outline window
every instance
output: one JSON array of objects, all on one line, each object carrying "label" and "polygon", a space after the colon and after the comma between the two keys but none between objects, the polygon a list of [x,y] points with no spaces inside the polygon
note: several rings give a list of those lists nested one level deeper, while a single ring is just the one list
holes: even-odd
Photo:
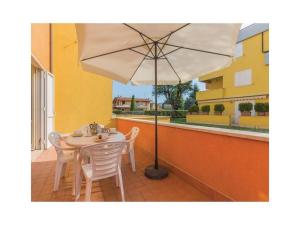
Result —
[{"label": "window", "polygon": [[249,85],[252,84],[252,73],[251,69],[247,69],[247,70],[240,71],[235,73],[235,85],[236,87]]},{"label": "window", "polygon": [[264,59],[266,60],[264,60],[266,65],[269,65],[269,52],[268,52],[264,54]]},{"label": "window", "polygon": [[235,58],[239,58],[239,57],[243,56],[243,43],[241,42],[237,44],[236,43],[235,54]]}]

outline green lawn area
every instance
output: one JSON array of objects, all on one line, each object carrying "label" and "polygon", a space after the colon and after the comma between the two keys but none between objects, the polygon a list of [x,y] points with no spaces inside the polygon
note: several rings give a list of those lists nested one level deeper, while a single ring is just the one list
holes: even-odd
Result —
[{"label": "green lawn area", "polygon": [[216,125],[208,124],[192,123],[188,123],[186,122],[186,118],[171,118],[171,123],[186,124],[202,126],[213,127],[229,129],[238,130],[251,131],[265,133],[269,133],[269,129],[264,129],[250,128],[235,126]]}]

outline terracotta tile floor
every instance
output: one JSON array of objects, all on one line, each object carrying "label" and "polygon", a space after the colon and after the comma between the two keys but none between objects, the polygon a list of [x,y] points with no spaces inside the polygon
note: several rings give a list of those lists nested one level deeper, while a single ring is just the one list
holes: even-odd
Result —
[{"label": "terracotta tile floor", "polygon": [[[150,180],[144,176],[144,168],[148,165],[152,163],[152,158],[146,153],[136,151],[136,163],[137,171],[133,173],[126,154],[123,157],[122,166],[125,194],[126,201],[212,201],[207,196],[171,172],[168,178],[161,180]],[[53,192],[54,173],[55,173],[56,154],[54,150],[50,149],[45,151],[36,159],[31,163],[31,201],[74,201],[74,196],[72,196],[72,164],[67,165],[66,176],[61,179],[59,190],[57,192]],[[119,188],[116,187],[114,178],[108,178],[100,181],[93,182],[92,194],[91,201],[121,201],[121,198]],[[80,201],[84,200],[85,185],[84,180],[81,189],[81,194]]]}]

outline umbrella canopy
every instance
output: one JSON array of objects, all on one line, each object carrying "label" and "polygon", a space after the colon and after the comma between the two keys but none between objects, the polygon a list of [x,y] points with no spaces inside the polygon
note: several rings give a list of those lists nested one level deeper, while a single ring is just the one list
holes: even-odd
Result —
[{"label": "umbrella canopy", "polygon": [[155,48],[154,43],[157,42],[158,59],[157,64],[157,84],[162,85],[183,83],[194,79],[200,76],[227,66],[231,64],[233,57],[238,34],[240,29],[240,24],[229,24],[226,23],[222,24],[77,24],[76,27],[78,39],[79,55],[82,66],[84,70],[99,74],[124,83],[131,82],[137,85],[150,85],[155,83],[154,70],[154,55]]},{"label": "umbrella canopy", "polygon": [[231,64],[233,57],[238,34],[240,29],[240,24],[77,24],[76,27],[78,38],[79,56],[83,69],[125,83],[130,81],[134,84],[155,84],[155,163],[145,169],[145,175],[152,179],[161,179],[167,176],[168,172],[165,168],[158,165],[158,137],[157,114],[157,85],[167,85],[187,82],[200,76],[227,66]]}]

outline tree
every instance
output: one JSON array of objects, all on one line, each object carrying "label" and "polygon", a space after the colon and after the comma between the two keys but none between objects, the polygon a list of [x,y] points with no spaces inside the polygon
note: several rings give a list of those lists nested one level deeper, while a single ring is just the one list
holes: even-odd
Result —
[{"label": "tree", "polygon": [[186,99],[184,103],[184,109],[188,109],[187,110],[195,104],[197,105],[198,104],[196,100],[196,94],[199,90],[198,86],[199,85],[195,84],[194,83],[193,88],[189,95]]},{"label": "tree", "polygon": [[194,101],[196,100],[190,97],[187,97],[185,101],[184,102],[184,109],[188,110],[189,109],[194,105],[195,105],[196,102]]},{"label": "tree", "polygon": [[136,107],[135,101],[135,97],[136,96],[132,95],[130,107],[130,111],[135,111]]},{"label": "tree", "polygon": [[196,100],[196,94],[199,90],[198,86],[196,83],[193,85],[193,89],[192,92],[191,92],[189,97],[190,97]]},{"label": "tree", "polygon": [[[171,104],[173,109],[176,110],[177,110],[183,107],[183,95],[187,94],[188,93],[192,90],[193,90],[191,81],[187,82],[182,84],[181,83],[176,85],[161,85],[157,86],[157,95],[160,96],[164,96],[166,100],[165,101],[164,103],[169,104]],[[153,87],[153,89],[152,94],[155,95],[155,87]]]}]

